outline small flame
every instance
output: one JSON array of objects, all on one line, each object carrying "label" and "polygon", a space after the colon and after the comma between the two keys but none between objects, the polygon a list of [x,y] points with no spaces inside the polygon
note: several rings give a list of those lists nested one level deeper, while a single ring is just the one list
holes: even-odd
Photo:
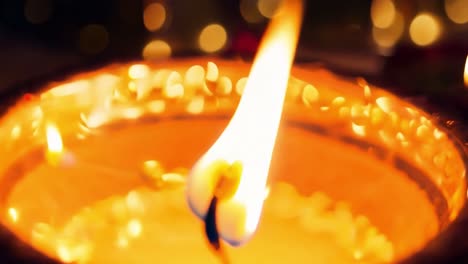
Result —
[{"label": "small flame", "polygon": [[56,126],[52,125],[48,125],[46,129],[47,144],[48,152],[61,153],[63,150],[63,144],[61,135],[59,131]]},{"label": "small flame", "polygon": [[468,89],[468,54],[467,56],[464,70],[464,79],[465,87],[467,87]]},{"label": "small flame", "polygon": [[48,124],[46,128],[46,139],[47,147],[45,155],[46,159],[49,164],[54,166],[63,165],[70,165],[74,160],[72,155],[64,150],[64,148],[61,134],[57,127],[53,124]]},{"label": "small flame", "polygon": [[239,245],[246,242],[255,232],[261,215],[266,190],[269,167],[280,121],[290,71],[293,61],[302,19],[302,0],[289,0],[284,2],[278,13],[273,18],[265,35],[255,59],[240,102],[236,112],[225,130],[215,143],[201,158],[195,165],[188,181],[187,196],[189,205],[195,214],[202,218],[206,216],[211,200],[222,184],[230,184],[223,181],[222,177],[230,174],[239,177],[231,181],[232,187],[221,186],[231,195],[220,199],[216,215],[216,220],[219,234],[224,240],[232,245]]},{"label": "small flame", "polygon": [[16,208],[10,207],[8,210],[8,214],[12,222],[16,223],[17,221],[18,223],[19,218],[19,214]]}]

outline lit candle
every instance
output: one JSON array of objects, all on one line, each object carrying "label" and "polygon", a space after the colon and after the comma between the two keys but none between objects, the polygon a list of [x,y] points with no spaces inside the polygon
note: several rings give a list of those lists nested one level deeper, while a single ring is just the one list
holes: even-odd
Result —
[{"label": "lit candle", "polygon": [[[139,63],[108,66],[100,70],[76,75],[58,84],[49,84],[35,99],[18,103],[5,114],[0,124],[1,141],[0,186],[3,215],[1,222],[17,236],[45,254],[63,262],[94,263],[219,263],[219,259],[210,251],[203,233],[203,224],[193,216],[187,202],[185,183],[194,179],[188,170],[221,142],[225,145],[246,143],[234,140],[222,141],[233,125],[242,124],[231,116],[239,108],[242,92],[249,96],[255,88],[255,66],[266,67],[259,60],[252,70],[248,63],[210,58],[197,58],[152,65]],[[269,181],[259,183],[257,196],[264,205],[254,233],[246,232],[233,237],[244,243],[239,247],[224,246],[225,257],[232,263],[379,263],[399,260],[419,250],[455,219],[464,203],[466,194],[464,157],[448,133],[420,109],[360,79],[355,82],[343,79],[321,68],[302,68],[298,64],[292,68],[286,91],[282,122],[279,128],[268,174],[252,175]],[[260,103],[269,102],[268,95],[259,94],[241,112],[256,117]],[[239,175],[235,161],[245,157],[240,156],[225,163],[216,163],[223,172]],[[286,72],[269,75],[271,84],[280,84],[289,67],[274,64]],[[188,197],[200,201],[200,215],[206,214],[206,201],[196,193]],[[242,140],[256,132],[248,129],[259,124],[242,125]],[[275,133],[277,119],[270,129],[265,132]],[[231,230],[219,226],[220,233]],[[273,111],[281,111],[281,102]]]},{"label": "lit candle", "polygon": [[188,199],[191,209],[198,215],[205,219],[212,198],[219,188],[223,189],[220,199],[216,215],[212,215],[216,220],[220,234],[227,242],[233,245],[242,244],[252,236],[256,229],[259,221],[265,197],[265,192],[269,167],[284,102],[289,75],[294,56],[300,28],[302,7],[302,1],[288,1],[272,20],[262,43],[258,54],[244,88],[242,98],[236,111],[228,125],[217,141],[197,163],[192,170],[187,191]]}]

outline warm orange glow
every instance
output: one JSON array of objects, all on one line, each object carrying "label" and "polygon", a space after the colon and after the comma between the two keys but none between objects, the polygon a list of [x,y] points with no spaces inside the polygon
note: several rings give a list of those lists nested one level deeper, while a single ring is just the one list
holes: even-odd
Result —
[{"label": "warm orange glow", "polygon": [[[239,245],[247,241],[256,230],[261,215],[266,189],[269,167],[279,125],[286,91],[299,33],[302,15],[302,0],[283,1],[282,9],[273,19],[264,37],[245,86],[241,100],[235,113],[229,124],[222,134],[215,143],[201,158],[194,167],[188,181],[187,194],[189,203],[194,213],[201,217],[205,216],[211,199],[216,191],[215,186],[219,184],[219,174],[208,173],[207,169],[212,169],[213,164],[220,160],[234,165],[229,170],[234,170],[240,165],[241,169],[240,178],[233,180],[237,185],[232,195],[220,201],[218,208],[217,220],[218,228],[222,238],[232,245]],[[229,192],[233,189],[227,188]]]},{"label": "warm orange glow", "polygon": [[441,26],[437,19],[431,14],[424,13],[416,16],[413,20],[410,25],[409,31],[412,41],[416,44],[420,46],[426,46],[431,44],[436,41],[439,37],[441,32]]},{"label": "warm orange glow", "polygon": [[468,54],[467,57],[464,70],[464,82],[466,87],[468,88]]}]

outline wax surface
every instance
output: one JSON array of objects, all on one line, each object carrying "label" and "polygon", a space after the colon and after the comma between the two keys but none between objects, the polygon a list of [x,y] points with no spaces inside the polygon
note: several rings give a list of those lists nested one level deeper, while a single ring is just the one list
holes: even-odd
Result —
[{"label": "wax surface", "polygon": [[[46,225],[36,226],[33,241],[38,246],[48,246],[62,259],[94,264],[117,263],[153,263],[157,260],[167,263],[188,263],[193,261],[207,263],[220,263],[219,259],[209,250],[205,239],[201,234],[202,227],[200,222],[194,220],[184,201],[183,188],[157,192],[144,188],[139,188],[125,195],[110,197],[80,211],[61,229],[53,229]],[[231,263],[252,263],[259,261],[266,263],[285,263],[291,261],[295,263],[378,263],[387,262],[393,258],[392,244],[362,216],[354,217],[345,203],[335,204],[324,193],[317,193],[309,197],[300,197],[290,185],[280,184],[274,187],[271,194],[271,200],[267,201],[263,218],[257,234],[246,246],[238,248],[229,248],[223,244],[223,251]],[[290,208],[280,200],[298,203],[299,206]]]},{"label": "wax surface", "polygon": [[[21,219],[11,227],[25,239],[30,240],[35,226],[41,222],[60,228],[71,221],[72,216],[82,211],[84,207],[94,206],[97,201],[118,195],[125,196],[128,192],[145,184],[138,172],[142,162],[149,159],[160,160],[169,171],[178,167],[190,167],[196,160],[214,141],[226,124],[226,120],[166,120],[162,122],[140,123],[106,130],[68,147],[77,157],[118,169],[123,173],[114,173],[87,167],[65,168],[55,168],[45,163],[38,167],[19,182],[9,197],[9,205],[20,211]],[[295,185],[304,197],[319,191],[323,192],[332,199],[350,204],[350,212],[363,215],[392,242],[396,259],[418,249],[438,231],[438,221],[433,208],[425,193],[403,173],[357,148],[338,141],[314,134],[301,128],[285,126],[281,128],[271,170],[270,180],[275,181],[282,180]],[[112,263],[148,263],[163,259],[165,263],[187,263],[201,257],[204,263],[217,260],[207,249],[202,234],[201,224],[185,207],[184,197],[181,192],[176,199],[178,205],[185,208],[178,211],[167,210],[164,214],[156,216],[149,226],[143,226],[142,240],[121,251],[114,251],[110,254],[98,252],[94,257],[101,260],[107,259]],[[281,251],[284,260],[301,262],[306,255],[318,263],[332,263],[335,257],[337,264],[349,257],[349,253],[341,253],[329,238],[309,235],[302,226],[274,218],[262,220],[258,236],[246,248],[231,252],[233,259],[238,258],[240,263],[253,263],[265,258],[265,263],[285,263],[273,253]],[[288,203],[292,210],[301,203]],[[124,262],[124,257],[133,258]]]}]

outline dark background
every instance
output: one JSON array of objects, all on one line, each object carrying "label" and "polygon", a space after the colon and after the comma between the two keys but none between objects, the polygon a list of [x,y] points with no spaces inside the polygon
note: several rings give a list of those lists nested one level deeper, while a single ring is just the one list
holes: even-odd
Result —
[{"label": "dark background", "polygon": [[[98,0],[0,0],[0,98],[5,91],[28,89],[21,84],[39,77],[52,76],[62,71],[77,69],[110,61],[141,58],[144,46],[152,40],[163,40],[171,46],[172,57],[205,55],[197,46],[197,39],[202,28],[211,23],[219,23],[226,29],[228,36],[227,44],[216,53],[222,56],[251,56],[267,22],[258,10],[256,0]],[[372,6],[379,4],[377,0],[323,0],[318,1],[305,1],[307,8],[297,55],[299,61],[318,61],[338,72],[354,76],[364,76],[373,83],[382,85],[401,94],[411,96],[421,95],[433,105],[451,106],[447,111],[453,112],[462,118],[467,109],[467,97],[463,83],[463,69],[468,51],[468,12],[461,7],[468,0],[389,0],[404,20],[397,30],[395,21],[387,30],[378,29],[371,18]],[[420,13],[429,14],[437,19],[441,32],[434,42],[425,46],[418,46],[412,41],[409,30],[412,20]],[[162,27],[151,32],[145,25],[143,12],[149,5],[159,3],[166,9],[166,18]],[[450,7],[459,2],[459,14],[455,23],[451,17]],[[387,38],[386,44],[380,45],[374,31]]]},{"label": "dark background", "polygon": [[[268,20],[257,9],[257,0],[46,0],[0,0],[0,100],[19,95],[31,89],[38,83],[60,77],[64,74],[116,61],[140,59],[145,46],[153,40],[165,41],[171,48],[171,57],[202,56],[207,54],[196,44],[201,31],[207,24],[218,23],[225,28],[228,37],[225,46],[214,53],[219,56],[251,58]],[[379,29],[371,15],[375,11],[376,18],[388,15],[388,8],[378,12],[373,9],[383,0],[318,0],[308,1],[297,56],[297,62],[319,62],[337,72],[350,76],[363,76],[372,83],[386,87],[416,103],[436,115],[447,116],[446,120],[456,120],[451,126],[466,124],[468,105],[468,89],[463,82],[463,71],[468,52],[468,0],[389,0],[402,20],[401,25],[394,22],[389,26]],[[436,19],[441,32],[432,43],[422,46],[415,44],[409,28],[414,18],[423,12]],[[166,11],[164,23],[159,29],[148,28],[149,19],[144,16],[146,8],[155,3],[161,4]],[[430,32],[432,28],[426,24],[420,31]],[[454,19],[454,9],[459,13]],[[0,251],[0,263],[3,258]]]}]

